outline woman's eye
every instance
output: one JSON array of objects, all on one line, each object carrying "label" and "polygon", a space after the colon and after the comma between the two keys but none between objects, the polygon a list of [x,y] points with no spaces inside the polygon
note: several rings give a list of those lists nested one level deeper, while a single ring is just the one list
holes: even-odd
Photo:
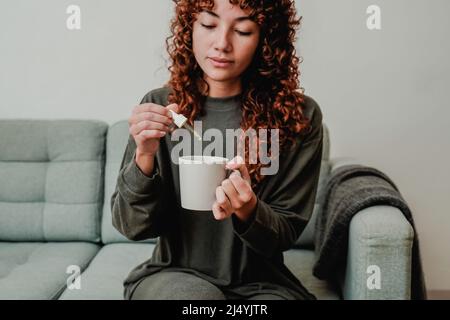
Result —
[{"label": "woman's eye", "polygon": [[[253,33],[251,32],[244,32],[237,30],[235,31],[240,35],[245,36],[249,36]],[[206,25],[202,23],[201,22],[201,26],[202,26],[207,29],[212,29],[216,27],[213,25]]]},{"label": "woman's eye", "polygon": [[214,28],[214,26],[201,24],[202,26],[208,29],[210,29]]},{"label": "woman's eye", "polygon": [[253,33],[251,32],[243,32],[236,30],[237,33],[243,36],[249,36]]}]

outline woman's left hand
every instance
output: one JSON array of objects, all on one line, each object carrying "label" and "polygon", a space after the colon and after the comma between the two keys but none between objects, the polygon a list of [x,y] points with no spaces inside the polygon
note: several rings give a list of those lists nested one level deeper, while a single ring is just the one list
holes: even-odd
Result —
[{"label": "woman's left hand", "polygon": [[216,200],[213,205],[212,209],[215,219],[222,220],[230,217],[233,213],[241,220],[245,222],[250,218],[256,207],[257,202],[257,198],[251,187],[251,179],[242,157],[238,156],[226,164],[226,169],[236,170],[216,188]]}]

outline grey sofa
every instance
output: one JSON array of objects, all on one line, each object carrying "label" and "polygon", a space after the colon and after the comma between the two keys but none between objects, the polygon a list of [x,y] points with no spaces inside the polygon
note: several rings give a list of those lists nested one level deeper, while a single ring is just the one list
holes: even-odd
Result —
[{"label": "grey sofa", "polygon": [[[118,171],[129,135],[127,121],[121,121],[110,126],[104,122],[91,120],[0,120],[0,299],[123,299],[123,281],[131,269],[151,256],[157,238],[136,242],[127,239],[116,231],[111,221],[110,197],[115,187]],[[413,229],[398,209],[387,206],[370,207],[358,213],[351,222],[346,270],[335,270],[340,279],[336,285],[320,280],[311,275],[314,258],[313,238],[315,221],[320,203],[316,203],[312,219],[294,248],[284,253],[286,264],[310,291],[320,299],[410,299],[410,272]],[[318,194],[323,192],[325,178],[341,165],[355,162],[351,158],[330,159],[329,131],[324,123],[324,148]],[[381,289],[371,289],[367,286],[368,268],[373,263],[385,271],[382,278]]]}]

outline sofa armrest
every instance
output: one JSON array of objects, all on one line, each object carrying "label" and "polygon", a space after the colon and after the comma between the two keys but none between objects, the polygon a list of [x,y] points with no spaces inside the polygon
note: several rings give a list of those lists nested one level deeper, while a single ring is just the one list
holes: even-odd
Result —
[{"label": "sofa armrest", "polygon": [[340,283],[344,300],[381,299],[410,299],[411,275],[411,253],[413,242],[414,232],[412,227],[398,208],[383,205],[363,209],[352,218],[350,225],[347,261],[345,269],[340,272]]}]

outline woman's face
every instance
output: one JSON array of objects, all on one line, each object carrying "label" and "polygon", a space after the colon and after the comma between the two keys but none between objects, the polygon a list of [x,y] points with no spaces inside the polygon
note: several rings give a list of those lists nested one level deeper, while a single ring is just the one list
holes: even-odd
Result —
[{"label": "woman's face", "polygon": [[[204,78],[210,86],[220,83],[224,84],[239,81],[241,75],[251,63],[256,49],[258,45],[260,32],[258,24],[248,18],[248,11],[244,11],[237,5],[230,4],[228,0],[215,0],[214,11],[203,11],[198,14],[193,26],[193,50],[196,60],[204,73]],[[229,61],[225,63],[214,61],[216,59]]]}]

